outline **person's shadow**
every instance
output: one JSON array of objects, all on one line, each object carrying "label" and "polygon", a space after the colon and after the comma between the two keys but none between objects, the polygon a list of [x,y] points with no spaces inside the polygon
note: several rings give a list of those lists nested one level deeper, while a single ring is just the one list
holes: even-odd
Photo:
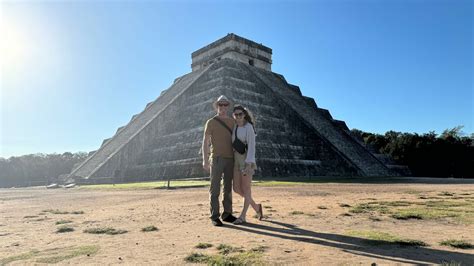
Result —
[{"label": "person's shadow", "polygon": [[385,241],[378,241],[343,235],[327,233],[320,233],[307,230],[298,227],[294,225],[272,220],[265,220],[271,225],[247,223],[237,226],[229,224],[228,228],[268,236],[314,244],[327,246],[337,248],[349,253],[375,258],[394,261],[394,262],[416,264],[438,264],[455,262],[470,265],[474,265],[474,255],[453,251],[437,250],[432,248],[420,246],[401,246]]}]

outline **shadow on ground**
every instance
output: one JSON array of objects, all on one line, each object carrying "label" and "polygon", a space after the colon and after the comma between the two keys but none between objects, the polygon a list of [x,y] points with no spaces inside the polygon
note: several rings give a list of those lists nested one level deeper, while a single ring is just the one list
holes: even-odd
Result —
[{"label": "shadow on ground", "polygon": [[296,241],[337,248],[349,253],[361,256],[371,257],[375,259],[382,259],[400,263],[408,263],[437,264],[455,262],[471,265],[474,260],[474,255],[453,251],[438,250],[427,247],[406,247],[395,245],[389,242],[378,241],[380,245],[375,246],[371,245],[367,245],[366,239],[343,235],[327,233],[319,233],[303,229],[291,224],[271,220],[267,220],[267,225],[248,223],[239,226],[229,225],[228,228],[267,236]]}]

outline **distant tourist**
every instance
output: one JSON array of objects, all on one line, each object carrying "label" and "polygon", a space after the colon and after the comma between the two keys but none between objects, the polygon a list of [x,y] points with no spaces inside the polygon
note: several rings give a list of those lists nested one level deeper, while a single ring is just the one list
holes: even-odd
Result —
[{"label": "distant tourist", "polygon": [[230,102],[223,94],[212,104],[218,115],[206,121],[202,146],[203,156],[203,168],[210,173],[210,217],[214,226],[221,226],[223,225],[220,219],[219,202],[220,187],[222,175],[224,176],[223,181],[224,188],[223,197],[223,204],[224,210],[221,217],[225,222],[233,223],[237,220],[232,214],[232,186],[234,163],[234,154],[232,146],[232,129],[234,126],[234,120],[228,116],[227,112],[229,108]]},{"label": "distant tourist", "polygon": [[240,105],[235,105],[233,111],[233,116],[236,122],[233,132],[232,138],[234,151],[234,191],[244,198],[244,205],[240,216],[232,223],[237,224],[241,224],[246,222],[246,214],[250,204],[256,212],[259,220],[263,219],[263,210],[261,204],[256,204],[251,195],[251,182],[256,168],[255,151],[256,144],[255,139],[256,135],[255,126],[255,121],[251,112],[246,108]]}]

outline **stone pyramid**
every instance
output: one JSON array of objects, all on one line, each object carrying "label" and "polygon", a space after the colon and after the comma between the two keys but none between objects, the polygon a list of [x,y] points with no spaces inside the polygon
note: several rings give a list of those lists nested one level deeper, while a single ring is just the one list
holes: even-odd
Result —
[{"label": "stone pyramid", "polygon": [[257,175],[265,177],[288,176],[392,176],[398,173],[388,165],[390,159],[373,153],[358,140],[353,137],[343,121],[333,119],[328,110],[319,108],[314,99],[303,96],[298,86],[288,83],[283,76],[271,71],[271,58],[272,52],[270,48],[233,34],[228,35],[192,53],[192,72],[180,77],[154,101],[147,104],[142,112],[133,116],[128,124],[117,129],[114,136],[103,141],[102,146],[71,172],[70,177],[76,178],[127,181],[170,178],[199,177],[208,175],[201,169],[202,161],[199,152],[203,135],[203,124],[216,113],[212,110],[212,103],[219,95],[224,94],[235,102],[244,105],[254,112],[257,122]]}]

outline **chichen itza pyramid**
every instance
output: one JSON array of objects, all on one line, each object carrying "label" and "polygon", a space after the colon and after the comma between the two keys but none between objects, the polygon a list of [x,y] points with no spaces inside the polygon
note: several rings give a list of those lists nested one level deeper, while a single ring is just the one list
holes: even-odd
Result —
[{"label": "chichen itza pyramid", "polygon": [[255,113],[257,122],[257,175],[266,177],[287,176],[387,176],[399,175],[390,164],[390,158],[372,152],[365,145],[353,136],[343,121],[333,119],[328,110],[319,108],[313,98],[305,97],[301,92],[298,86],[288,83],[282,75],[271,71],[273,49],[233,34],[228,35],[192,53],[192,72],[176,78],[170,88],[162,92],[156,100],[148,103],[142,112],[133,116],[128,124],[117,129],[114,136],[103,141],[102,146],[73,170],[69,176],[73,178],[113,180],[127,181],[184,177],[202,177],[208,175],[202,169],[202,160],[199,152],[203,135],[204,122],[215,114],[212,108],[212,103],[219,95],[224,94],[235,102],[246,106]]}]

